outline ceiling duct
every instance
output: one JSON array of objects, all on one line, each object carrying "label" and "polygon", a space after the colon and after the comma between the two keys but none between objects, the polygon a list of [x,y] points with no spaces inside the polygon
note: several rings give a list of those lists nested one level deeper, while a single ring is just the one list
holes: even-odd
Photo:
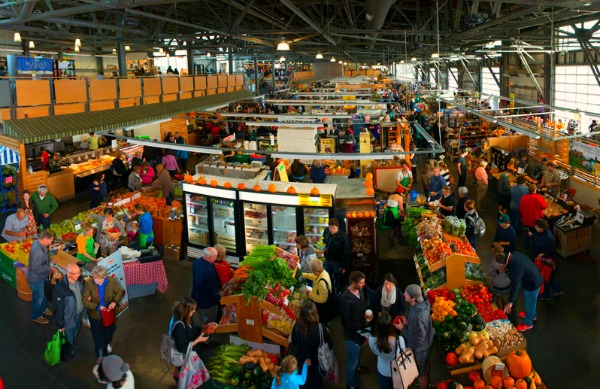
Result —
[{"label": "ceiling duct", "polygon": [[[366,30],[381,30],[386,18],[390,8],[397,0],[367,0],[366,25]],[[373,49],[375,45],[375,41],[379,34],[378,32],[370,33],[370,37],[374,39],[372,41],[369,48]]]}]

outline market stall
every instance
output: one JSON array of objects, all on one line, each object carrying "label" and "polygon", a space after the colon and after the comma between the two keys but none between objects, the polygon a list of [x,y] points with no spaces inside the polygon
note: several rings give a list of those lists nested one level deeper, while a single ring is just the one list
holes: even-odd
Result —
[{"label": "market stall", "polygon": [[4,213],[14,210],[17,206],[19,198],[18,191],[18,173],[20,160],[20,156],[18,151],[5,146],[0,146],[0,210]]}]

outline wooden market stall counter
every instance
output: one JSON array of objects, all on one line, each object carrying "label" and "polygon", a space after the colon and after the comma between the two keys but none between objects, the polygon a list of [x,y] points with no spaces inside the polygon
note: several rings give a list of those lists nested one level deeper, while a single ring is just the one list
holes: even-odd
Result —
[{"label": "wooden market stall counter", "polygon": [[49,192],[57,201],[61,201],[71,199],[75,197],[75,185],[73,172],[69,169],[62,169],[64,170],[54,173],[49,173],[45,171],[41,171],[30,173],[26,171],[23,175],[23,182],[21,192],[24,190],[28,190],[32,193],[38,190],[39,186],[43,185],[47,186]]}]

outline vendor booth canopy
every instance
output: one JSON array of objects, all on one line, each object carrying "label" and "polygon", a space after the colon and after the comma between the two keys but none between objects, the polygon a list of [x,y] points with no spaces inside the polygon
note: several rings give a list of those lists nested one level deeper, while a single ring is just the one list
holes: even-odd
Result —
[{"label": "vendor booth canopy", "polygon": [[8,120],[4,122],[4,134],[20,139],[22,143],[31,143],[94,132],[123,128],[163,119],[176,115],[193,111],[199,111],[249,98],[254,95],[247,91],[238,91],[228,93],[212,95],[169,102],[116,109],[65,115],[61,115],[33,118]]},{"label": "vendor booth canopy", "polygon": [[0,146],[0,166],[5,165],[11,164],[15,164],[20,162],[20,156],[19,151],[15,150],[12,149],[5,146]]}]

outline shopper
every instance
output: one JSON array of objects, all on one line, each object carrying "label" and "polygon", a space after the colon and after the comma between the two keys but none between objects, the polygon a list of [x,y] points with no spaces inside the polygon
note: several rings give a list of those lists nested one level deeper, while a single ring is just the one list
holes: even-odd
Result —
[{"label": "shopper", "polygon": [[116,316],[116,311],[121,300],[125,295],[125,291],[117,279],[113,277],[108,277],[107,270],[104,266],[96,265],[92,270],[92,276],[85,281],[82,295],[83,303],[87,309],[88,318],[90,322],[92,335],[95,347],[95,355],[97,360],[111,353],[112,349],[111,344],[116,327],[115,322],[107,323],[102,320],[102,315],[112,315]]},{"label": "shopper", "polygon": [[138,224],[139,226],[138,232],[139,236],[139,246],[135,249],[145,249],[152,245],[154,241],[155,235],[153,231],[153,226],[154,222],[150,213],[149,213],[146,205],[141,203],[135,203],[134,208],[135,212],[139,218]]},{"label": "shopper", "polygon": [[307,289],[308,299],[315,303],[319,316],[321,322],[326,324],[334,318],[338,313],[336,309],[330,305],[331,303],[327,301],[332,298],[333,294],[332,281],[329,273],[323,268],[323,262],[317,259],[314,259],[309,262],[310,273],[302,273],[302,277],[308,280],[312,281],[312,289],[308,291]]},{"label": "shopper", "polygon": [[159,163],[156,165],[157,175],[157,179],[150,188],[152,190],[160,188],[163,196],[166,200],[166,205],[172,205],[173,196],[172,192],[171,179],[170,175],[168,171],[164,169],[163,165]]},{"label": "shopper", "polygon": [[325,244],[324,255],[325,259],[324,266],[325,270],[333,277],[334,291],[340,291],[345,284],[343,278],[350,265],[351,249],[349,239],[345,231],[341,230],[339,226],[339,221],[335,218],[330,218],[328,224],[328,228],[326,228],[323,234],[323,240]]},{"label": "shopper", "polygon": [[534,233],[529,232],[529,236],[532,240],[532,251],[534,258],[534,262],[540,271],[544,279],[544,287],[542,292],[539,297],[539,300],[549,300],[554,296],[559,296],[564,293],[556,277],[556,265],[555,261],[556,255],[556,242],[554,237],[549,228],[549,223],[544,219],[539,219],[535,222]]},{"label": "shopper", "polygon": [[[423,294],[420,286],[413,284],[407,286],[404,295],[406,301],[410,306],[409,314],[407,319],[393,324],[397,329],[402,330],[406,340],[406,345],[411,348],[414,353],[419,373],[418,381],[420,389],[426,389],[429,384],[429,373],[428,356],[433,340],[433,327],[430,315],[430,305],[427,299],[423,299]],[[406,322],[406,325],[402,324]]]},{"label": "shopper", "polygon": [[96,247],[99,247],[100,245],[94,241],[93,232],[94,234],[94,228],[91,224],[87,223],[82,223],[82,230],[76,238],[77,251],[76,258],[87,263],[92,262],[98,262],[96,258]]},{"label": "shopper", "polygon": [[134,192],[140,190],[142,186],[142,182],[140,174],[140,167],[141,166],[137,165],[132,168],[130,175],[129,173],[128,181],[128,185],[127,185],[130,192]]},{"label": "shopper", "polygon": [[442,190],[442,196],[438,203],[439,211],[444,217],[453,216],[455,215],[455,202],[456,204],[455,196],[452,192],[451,186],[445,186]]},{"label": "shopper", "polygon": [[[189,158],[189,151],[185,150],[177,150],[176,152],[176,156],[179,162],[179,164],[181,172],[187,172],[187,162]],[[175,132],[175,143],[176,143],[180,145],[185,145],[186,143],[185,139],[179,135],[179,132]]]},{"label": "shopper", "polygon": [[405,301],[403,297],[403,291],[398,287],[396,277],[391,273],[386,273],[383,278],[383,285],[376,290],[376,301],[370,303],[373,309],[376,314],[386,312],[390,314],[392,318],[403,315],[405,312]]},{"label": "shopper", "polygon": [[[499,307],[504,307],[508,301],[508,297],[510,292],[510,287],[511,281],[505,264],[498,263],[494,255],[490,262],[488,273],[492,278],[492,286],[491,290],[496,298],[496,302]],[[496,254],[501,254],[505,252],[502,246],[496,246],[492,251]]]},{"label": "shopper", "polygon": [[76,342],[80,327],[84,309],[82,300],[83,282],[79,266],[73,263],[69,263],[66,268],[66,275],[61,282],[57,283],[53,289],[53,297],[54,321],[59,330],[64,333],[68,341],[72,345],[71,354],[66,357],[71,358],[75,355],[76,349]]},{"label": "shopper", "polygon": [[316,183],[324,183],[327,176],[325,172],[326,167],[322,160],[313,160],[313,163],[311,164],[310,173],[310,178],[311,182]]},{"label": "shopper", "polygon": [[[159,148],[145,145],[143,151],[142,155],[142,159],[146,162],[147,162],[154,168],[155,164],[161,159],[160,154],[161,154],[161,150]],[[152,141],[157,142],[157,138]]]},{"label": "shopper", "polygon": [[515,328],[522,332],[533,328],[533,321],[537,319],[536,310],[537,300],[543,281],[541,274],[532,261],[526,255],[516,252],[505,254],[497,254],[495,258],[498,263],[502,265],[506,265],[511,281],[510,293],[508,302],[504,307],[504,313],[510,314],[520,288],[522,285],[525,302],[525,311],[518,314],[524,321]]},{"label": "shopper", "polygon": [[548,162],[546,165],[547,169],[545,173],[542,177],[541,186],[547,188],[549,194],[557,194],[560,192],[561,182],[561,178],[560,173],[552,162]]},{"label": "shopper", "polygon": [[480,237],[475,230],[477,221],[480,217],[475,209],[475,202],[472,200],[467,200],[465,204],[464,208],[466,212],[465,218],[466,226],[466,230],[465,235],[471,244],[475,251],[477,242]]},{"label": "shopper", "polygon": [[89,138],[87,139],[88,145],[89,150],[97,150],[99,147],[99,139],[97,135],[93,132],[91,132]]},{"label": "shopper", "polygon": [[382,220],[384,229],[390,229],[391,233],[389,239],[389,246],[390,248],[394,247],[395,239],[397,239],[400,244],[402,241],[401,227],[402,225],[402,217],[401,217],[404,212],[401,208],[398,201],[394,198],[392,196],[396,196],[401,199],[402,197],[398,195],[391,195],[387,202],[384,212]]},{"label": "shopper", "polygon": [[393,316],[384,310],[377,318],[375,328],[375,335],[371,335],[368,340],[369,346],[371,350],[377,357],[377,376],[380,389],[394,389],[391,369],[391,365],[399,351],[398,348],[399,346],[403,351],[406,347],[403,337],[397,337],[395,328],[393,324]]},{"label": "shopper", "polygon": [[93,182],[89,185],[90,195],[90,209],[96,208],[102,204],[102,203],[107,201],[107,185],[105,181],[105,173],[97,173],[94,177]]},{"label": "shopper", "polygon": [[[300,259],[300,271],[303,273],[308,273],[311,271],[309,266],[310,260],[317,259],[317,255],[315,249],[310,245],[306,236],[301,235],[296,237],[295,241],[299,259]],[[312,282],[309,283],[312,285]]]},{"label": "shopper", "polygon": [[498,195],[499,209],[500,213],[503,209],[509,209],[511,200],[511,192],[510,179],[506,173],[502,173],[498,181],[497,185]]},{"label": "shopper", "polygon": [[221,286],[225,285],[228,282],[233,278],[233,272],[229,264],[225,259],[226,255],[226,249],[222,244],[218,244],[214,246],[214,247],[217,252],[217,257],[214,263],[215,268],[218,275],[219,281]]},{"label": "shopper", "polygon": [[299,159],[295,159],[290,168],[291,177],[291,181],[294,182],[303,182],[305,177],[308,172],[307,168],[306,167],[303,163],[301,163]]},{"label": "shopper", "polygon": [[422,171],[420,177],[420,181],[422,185],[424,192],[425,196],[428,197],[430,196],[431,187],[430,187],[432,176],[433,178],[433,171],[430,166],[429,163],[425,163]]},{"label": "shopper", "polygon": [[173,177],[180,172],[179,166],[178,166],[176,158],[174,156],[172,151],[168,151],[166,155],[162,157],[162,165],[169,173],[171,177]]},{"label": "shopper", "polygon": [[204,256],[195,260],[192,269],[192,288],[191,297],[196,301],[198,308],[197,313],[199,325],[203,326],[216,321],[220,299],[220,293],[221,287],[216,269],[214,263],[217,257],[218,253],[215,248],[209,247],[204,250]]},{"label": "shopper", "polygon": [[133,373],[132,373],[128,364],[124,362],[122,358],[116,355],[109,355],[109,356],[102,358],[94,368],[93,373],[99,383],[103,384],[107,384],[106,389],[114,389],[118,388],[123,389],[135,389],[135,381]]},{"label": "shopper", "polygon": [[58,204],[54,197],[49,193],[46,185],[39,185],[38,190],[31,195],[31,199],[35,205],[38,213],[39,221],[38,225],[41,225],[42,229],[48,229],[51,223],[51,216],[58,208]]},{"label": "shopper", "polygon": [[519,174],[528,174],[529,166],[529,162],[528,157],[526,152],[524,152],[521,156],[520,161],[519,161],[517,166]]},{"label": "shopper", "polygon": [[125,163],[127,156],[122,152],[117,152],[115,157],[111,162],[113,178],[112,187],[113,192],[118,186],[119,179],[123,185],[123,186],[127,186],[127,169]]},{"label": "shopper", "polygon": [[451,184],[450,172],[448,169],[447,165],[443,162],[439,162],[438,165],[438,166],[440,170],[440,174],[444,180],[445,182],[445,186],[450,186]]},{"label": "shopper", "polygon": [[41,315],[43,314],[47,316],[52,316],[52,310],[47,308],[47,300],[44,291],[44,282],[49,279],[51,273],[48,246],[54,241],[54,234],[48,230],[42,230],[38,239],[32,243],[29,255],[27,278],[32,294],[32,298],[31,319],[38,324],[46,324],[50,321]]},{"label": "shopper", "polygon": [[141,151],[136,151],[131,161],[131,169],[132,169],[137,166],[142,166],[143,162],[142,153]]},{"label": "shopper", "polygon": [[483,201],[487,192],[488,188],[488,175],[486,171],[487,161],[483,160],[479,162],[479,167],[476,169],[475,174],[476,184],[477,200],[476,200],[480,210],[484,211],[485,209],[483,205]]},{"label": "shopper", "polygon": [[[96,242],[100,244],[101,255],[111,255],[118,249],[120,238],[126,234],[124,226],[119,220],[114,217],[114,212],[112,208],[104,208],[103,215],[89,214],[84,221],[85,224],[90,219],[94,219],[97,224]],[[118,229],[120,233],[117,237],[112,232],[113,229]]]},{"label": "shopper", "polygon": [[341,318],[347,354],[346,367],[346,384],[347,388],[354,389],[357,387],[357,372],[360,370],[367,371],[367,368],[359,368],[359,359],[362,346],[367,342],[367,338],[360,333],[373,318],[372,314],[367,316],[367,302],[363,288],[365,285],[365,275],[359,271],[353,271],[349,277],[350,285],[342,293],[340,299],[340,306]]},{"label": "shopper", "polygon": [[501,214],[498,219],[497,223],[498,221],[496,232],[492,242],[492,248],[502,247],[504,253],[509,253],[514,251],[516,246],[516,233],[514,229],[510,223],[510,217],[506,214]]},{"label": "shopper", "polygon": [[154,169],[153,168],[150,163],[146,161],[147,162],[144,162],[140,170],[140,174],[142,185],[150,185],[155,175]]},{"label": "shopper", "polygon": [[305,385],[307,378],[308,369],[311,365],[311,362],[308,358],[304,363],[301,369],[301,373],[298,372],[298,363],[296,358],[292,355],[288,355],[281,361],[281,366],[276,368],[276,373],[271,386],[272,389],[298,389],[301,385]]},{"label": "shopper", "polygon": [[36,236],[38,231],[37,226],[38,214],[37,209],[31,198],[31,193],[27,190],[23,190],[21,201],[21,206],[25,211],[27,215],[28,224],[26,230],[26,238],[32,238],[35,234]]},{"label": "shopper", "polygon": [[305,384],[300,388],[313,389],[318,389],[322,388],[322,380],[318,356],[318,351],[321,341],[321,336],[330,347],[334,347],[328,330],[325,325],[320,324],[320,317],[318,313],[317,307],[312,301],[307,301],[302,306],[293,327],[290,339],[290,349],[297,360],[310,360],[315,362],[308,367]]},{"label": "shopper", "polygon": [[469,199],[468,196],[467,198],[469,192],[467,188],[464,186],[459,186],[457,190],[458,198],[457,204],[456,207],[456,216],[460,219],[464,219],[466,215],[465,204]]},{"label": "shopper", "polygon": [[510,190],[510,194],[511,198],[510,203],[510,212],[511,222],[518,236],[522,236],[522,230],[521,217],[519,209],[521,200],[525,195],[529,193],[529,190],[524,176],[518,176],[516,181],[516,185],[512,186]]},{"label": "shopper", "polygon": [[466,185],[467,173],[467,165],[466,156],[468,155],[469,151],[464,147],[463,146],[460,150],[460,155],[458,159],[457,166],[457,171],[459,176],[458,183],[458,188],[463,187]]},{"label": "shopper", "polygon": [[430,201],[437,200],[441,198],[442,194],[442,188],[447,185],[445,179],[441,176],[439,167],[435,167],[433,170],[433,176],[431,176],[429,184],[429,197]]},{"label": "shopper", "polygon": [[534,231],[535,222],[539,219],[544,218],[544,211],[547,207],[547,203],[543,196],[539,195],[537,192],[537,186],[534,184],[530,184],[528,188],[529,194],[522,197],[519,206],[519,211],[521,218],[521,222],[523,229],[523,240],[525,247],[530,248],[531,240],[528,233]]},{"label": "shopper", "polygon": [[401,169],[398,173],[396,179],[396,193],[405,193],[409,192],[412,188],[413,180],[413,174],[409,167],[408,163],[405,161],[401,161]]},{"label": "shopper", "polygon": [[8,242],[21,240],[25,240],[27,233],[29,222],[26,211],[22,208],[18,208],[14,214],[9,215],[6,219],[4,227],[2,231],[1,236]]}]

